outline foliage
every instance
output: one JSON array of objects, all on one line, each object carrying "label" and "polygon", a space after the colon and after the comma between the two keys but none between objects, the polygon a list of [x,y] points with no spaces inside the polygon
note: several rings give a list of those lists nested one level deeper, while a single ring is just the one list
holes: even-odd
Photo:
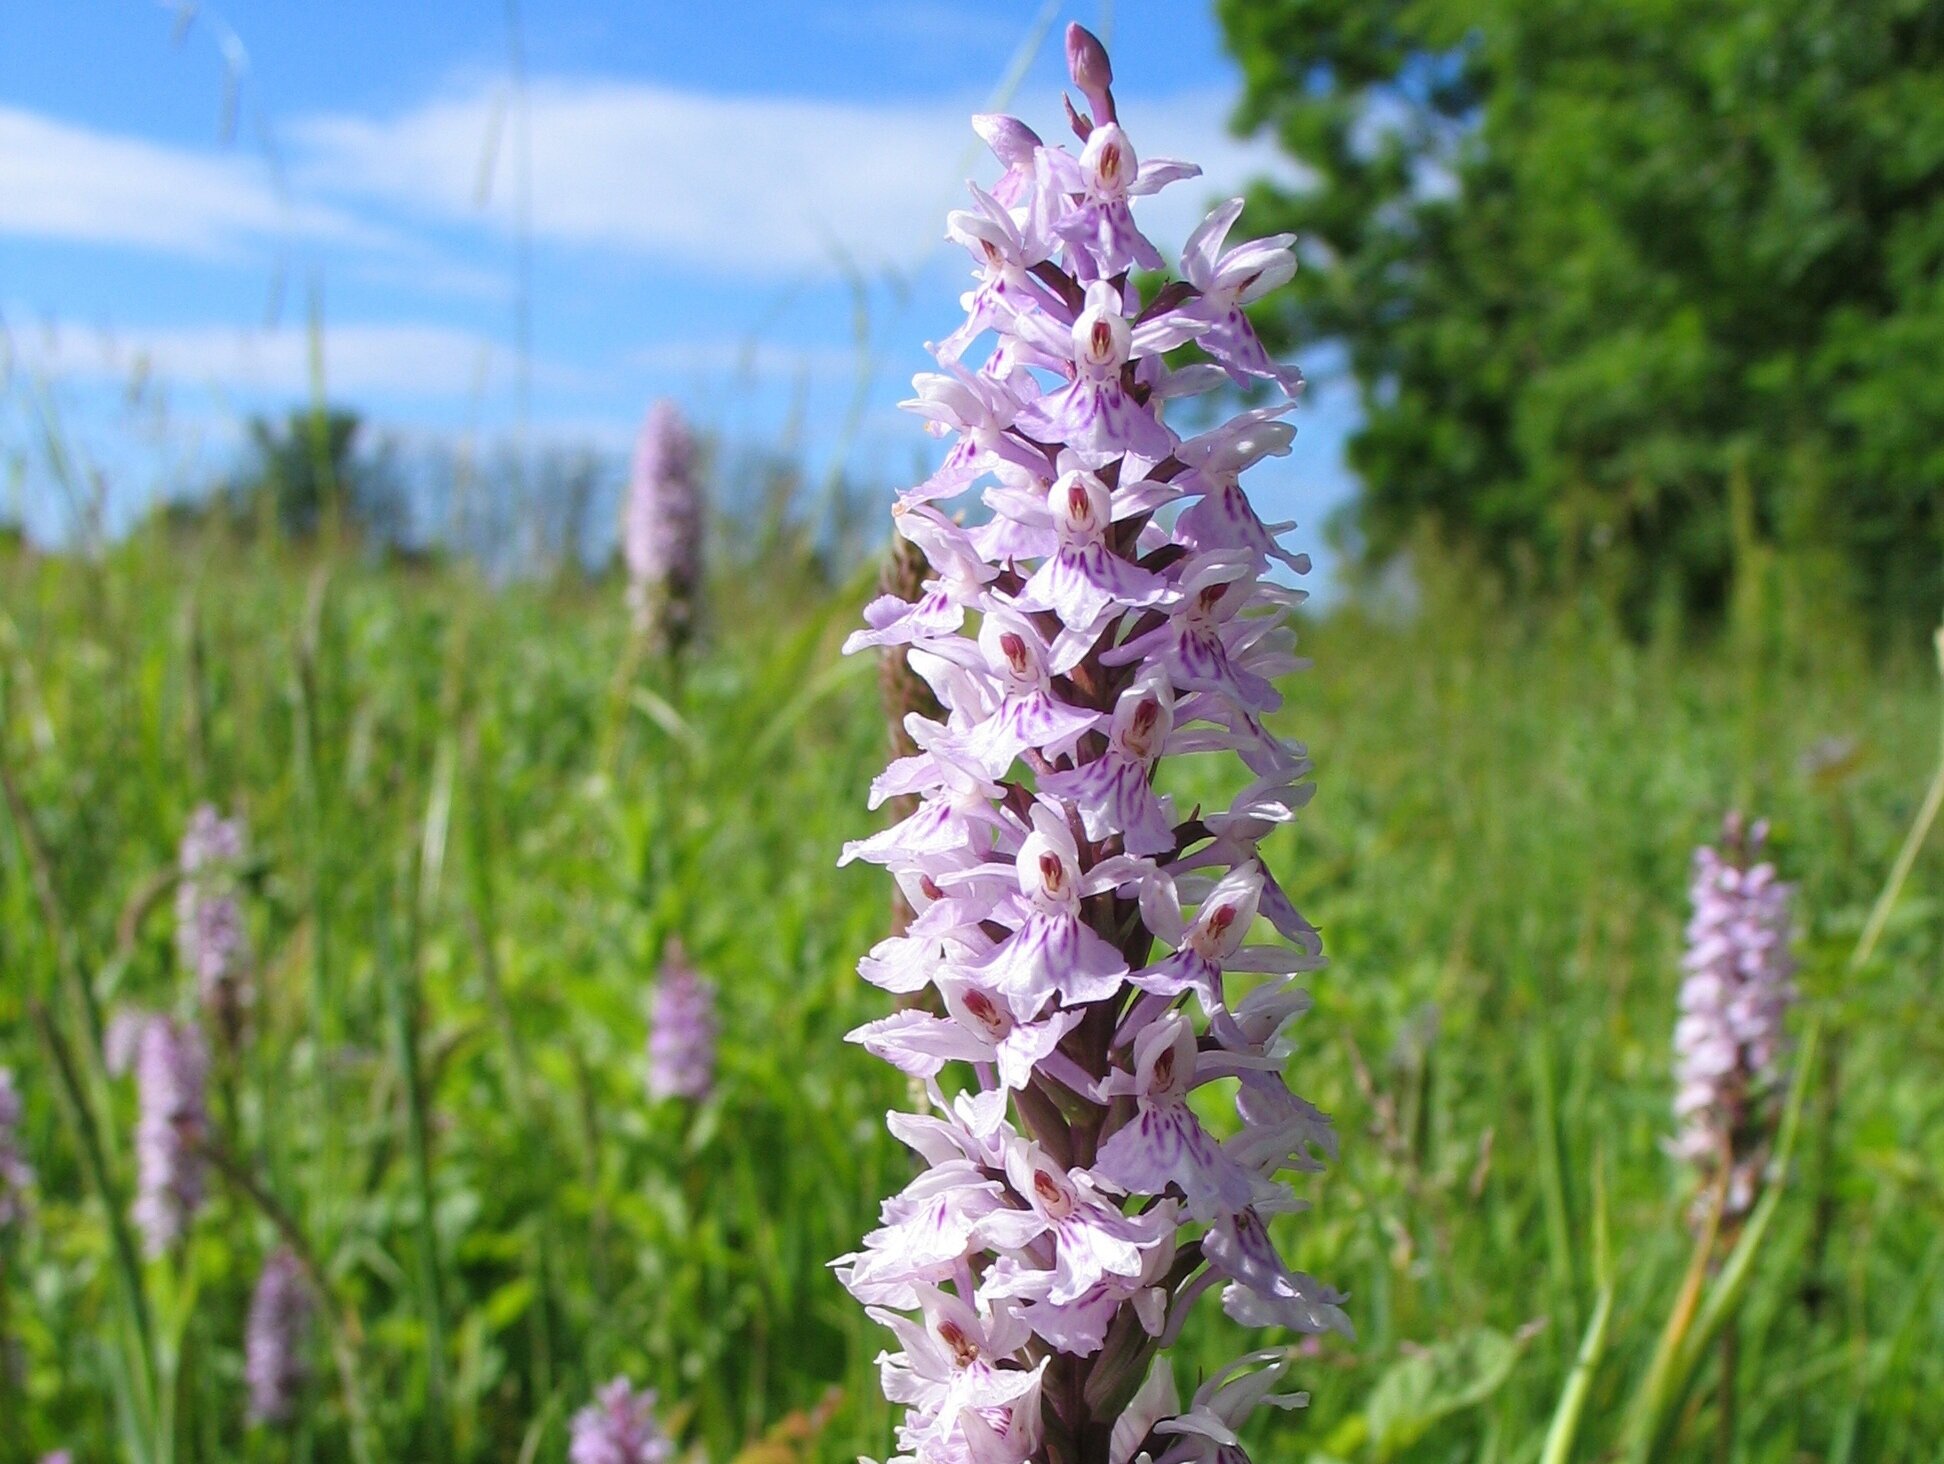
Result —
[{"label": "foliage", "polygon": [[[871,665],[835,655],[867,587],[825,592],[788,564],[747,566],[714,584],[716,631],[681,684],[619,676],[628,625],[616,586],[490,585],[459,570],[410,575],[260,544],[186,546],[154,534],[89,559],[0,555],[0,751],[40,846],[61,938],[52,938],[20,816],[0,810],[0,1062],[19,1074],[40,1198],[31,1224],[0,1247],[16,1370],[0,1368],[0,1462],[68,1445],[83,1462],[134,1456],[122,1418],[135,1394],[108,1221],[28,1004],[42,1001],[77,1055],[112,1181],[127,1189],[130,1095],[94,1082],[62,955],[103,1008],[181,998],[167,904],[153,885],[201,798],[247,814],[254,862],[245,891],[262,986],[256,1047],[211,1104],[232,1157],[292,1219],[327,1278],[367,1411],[371,1458],[560,1461],[570,1413],[617,1372],[659,1389],[678,1437],[716,1459],[882,1457],[891,1431],[872,1366],[882,1339],[823,1268],[864,1229],[908,1162],[880,1125],[898,1080],[841,1035],[882,1007],[850,967],[887,919],[880,880],[832,866],[883,750]],[[1264,1421],[1259,1460],[1534,1458],[1599,1286],[1586,1242],[1596,1155],[1604,1154],[1618,1272],[1611,1339],[1585,1408],[1584,1458],[1612,1445],[1687,1257],[1684,1176],[1667,1157],[1669,1043],[1688,851],[1733,801],[1773,812],[1782,871],[1803,884],[1805,986],[1845,1059],[1839,1088],[1810,1092],[1796,1177],[1749,1277],[1740,1342],[1740,1459],[1920,1460],[1944,1428],[1938,977],[1944,966],[1944,853],[1925,849],[1871,963],[1850,978],[1841,967],[1920,793],[1937,726],[1929,654],[1870,659],[1832,635],[1685,650],[1676,633],[1635,644],[1594,611],[1515,619],[1464,582],[1429,580],[1426,613],[1396,623],[1350,605],[1308,628],[1317,670],[1293,686],[1286,724],[1318,757],[1318,801],[1266,851],[1330,941],[1335,964],[1304,1027],[1299,1079],[1352,1138],[1295,1230],[1298,1264],[1346,1282],[1360,1339],[1298,1358],[1311,1408]],[[241,1337],[256,1270],[282,1236],[240,1187],[217,1177],[184,1265],[147,1264],[174,1459],[353,1458],[331,1335],[320,1331],[298,1437],[244,1428]],[[676,934],[722,994],[722,1084],[701,1108],[650,1104],[641,1085],[648,986],[662,942]],[[1713,1457],[1714,1389],[1703,1389],[1668,1458]],[[1190,1372],[1228,1361],[1220,1319],[1183,1339]],[[1842,760],[1817,750],[1834,733],[1857,739]]]},{"label": "foliage", "polygon": [[1518,576],[1563,585],[1591,576],[1638,609],[1663,592],[1704,608],[1721,606],[1737,544],[1778,543],[1837,595],[1891,616],[1933,617],[1944,598],[1944,186],[1944,13],[1926,0],[1614,0],[1220,0],[1218,9],[1248,82],[1239,122],[1264,129],[1315,174],[1314,187],[1259,190],[1260,224],[1298,231],[1308,267],[1260,323],[1274,341],[1340,340],[1360,386],[1365,418],[1350,453],[1366,484],[1354,535],[1375,560],[1405,548],[1423,520]]},{"label": "foliage", "polygon": [[1507,1382],[1517,1361],[1517,1348],[1509,1338],[1488,1328],[1466,1333],[1403,1357],[1380,1378],[1367,1401],[1366,1417],[1376,1458],[1388,1460],[1425,1435],[1442,1417],[1483,1402]]},{"label": "foliage", "polygon": [[281,421],[257,415],[247,422],[249,450],[235,478],[225,485],[220,496],[232,518],[247,528],[269,523],[286,539],[309,540],[327,531],[352,534],[383,545],[397,542],[406,519],[405,499],[398,478],[383,450],[365,450],[362,418],[354,410],[321,407],[292,409]]}]

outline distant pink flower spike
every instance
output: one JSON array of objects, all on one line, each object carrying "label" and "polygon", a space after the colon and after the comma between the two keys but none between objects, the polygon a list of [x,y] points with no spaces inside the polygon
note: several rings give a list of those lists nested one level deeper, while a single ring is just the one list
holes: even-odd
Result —
[{"label": "distant pink flower spike", "polygon": [[246,849],[241,818],[223,818],[213,806],[205,804],[194,811],[179,846],[176,906],[179,960],[194,977],[201,1005],[221,1041],[233,1047],[240,1042],[255,1000],[247,935],[237,882]]},{"label": "distant pink flower spike", "polygon": [[27,1195],[34,1182],[34,1171],[27,1162],[21,1147],[19,1131],[23,1113],[21,1098],[10,1069],[0,1066],[0,1233],[19,1222],[27,1208]]},{"label": "distant pink flower spike", "polygon": [[200,1031],[166,1016],[126,1011],[115,1016],[106,1035],[106,1059],[111,1073],[134,1072],[139,1109],[134,1140],[137,1169],[137,1190],[131,1214],[149,1255],[162,1256],[179,1246],[204,1198],[207,1050]]},{"label": "distant pink flower spike", "polygon": [[252,1297],[245,1333],[245,1376],[249,1393],[249,1418],[255,1423],[280,1424],[290,1421],[307,1369],[303,1349],[312,1309],[309,1283],[297,1258],[288,1249],[278,1249],[265,1262]]},{"label": "distant pink flower spike", "polygon": [[1754,1203],[1776,1114],[1786,1040],[1784,1021],[1795,997],[1790,950],[1794,886],[1779,882],[1773,864],[1760,859],[1768,831],[1764,821],[1747,825],[1739,814],[1727,816],[1721,847],[1701,846],[1693,857],[1692,908],[1674,1041],[1678,1134],[1672,1147],[1709,1181],[1723,1180],[1725,1213],[1742,1214]]},{"label": "distant pink flower spike", "polygon": [[598,1390],[595,1401],[573,1415],[568,1458],[571,1464],[667,1464],[675,1458],[674,1448],[655,1419],[656,1395],[652,1390],[636,1390],[627,1378],[619,1376]]},{"label": "distant pink flower spike", "polygon": [[705,512],[699,485],[696,444],[687,422],[674,402],[662,400],[650,407],[637,437],[623,512],[621,543],[628,580],[628,602],[638,631],[669,651],[679,649],[694,631],[701,585]]},{"label": "distant pink flower spike", "polygon": [[715,991],[695,972],[678,942],[670,942],[655,989],[648,1052],[648,1087],[650,1096],[658,1100],[672,1097],[696,1100],[706,1097],[713,1087],[716,1055]]}]

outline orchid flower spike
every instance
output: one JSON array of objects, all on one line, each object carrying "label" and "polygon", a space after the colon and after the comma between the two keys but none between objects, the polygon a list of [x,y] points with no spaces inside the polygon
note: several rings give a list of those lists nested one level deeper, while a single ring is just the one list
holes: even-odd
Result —
[{"label": "orchid flower spike", "polygon": [[1779,881],[1774,865],[1762,858],[1768,832],[1766,822],[1749,823],[1733,812],[1726,819],[1721,843],[1695,850],[1691,886],[1692,907],[1674,1037],[1677,1135],[1671,1148],[1696,1168],[1705,1187],[1720,1184],[1722,1212],[1731,1216],[1745,1213],[1754,1202],[1776,1120],[1786,1052],[1785,1019],[1795,997],[1790,943],[1794,887]]},{"label": "orchid flower spike", "polygon": [[[949,444],[936,471],[897,499],[896,531],[929,564],[873,600],[848,648],[896,657],[931,695],[910,700],[897,757],[872,786],[873,806],[892,801],[898,820],[843,851],[889,870],[911,914],[858,968],[901,1006],[848,1035],[906,1075],[917,1111],[888,1120],[924,1166],[853,1253],[833,1263],[842,1282],[895,1339],[879,1362],[884,1395],[903,1409],[894,1464],[1241,1463],[1261,1409],[1297,1406],[1283,1354],[1246,1353],[1181,1403],[1166,1352],[1209,1292],[1234,1323],[1310,1334],[1350,1329],[1341,1294],[1283,1260],[1276,1235],[1303,1209],[1288,1176],[1316,1172],[1337,1153],[1331,1120],[1287,1085],[1322,943],[1264,860],[1263,841],[1309,801],[1308,754],[1271,730],[1284,678],[1298,669],[1288,579],[1308,565],[1257,512],[1241,480],[1259,461],[1288,451],[1297,373],[1262,349],[1244,310],[1294,273],[1288,237],[1229,245],[1241,205],[1218,208],[1183,252],[1185,279],[1147,296],[1130,272],[1164,265],[1133,212],[1145,197],[1198,169],[1140,155],[1117,107],[1106,49],[1079,26],[1067,32],[1068,66],[1089,113],[1070,108],[1080,152],[1050,145],[1012,118],[976,119],[1004,174],[947,224],[975,271],[962,326],[943,337],[909,407]],[[1287,394],[1183,439],[1165,409],[1234,380]],[[1178,805],[1163,765],[1196,758],[1232,784],[1208,811]],[[1231,1101],[1235,1121],[1209,1126],[1210,1105]]]},{"label": "orchid flower spike", "polygon": [[244,827],[240,818],[225,818],[211,805],[197,807],[179,844],[176,902],[178,953],[183,966],[193,974],[203,1010],[224,1044],[232,1050],[240,1043],[255,997],[250,966],[250,955],[240,899],[239,876],[245,853]]},{"label": "orchid flower spike", "polygon": [[571,1464],[668,1464],[676,1457],[674,1448],[656,1418],[657,1395],[651,1390],[636,1390],[628,1378],[619,1376],[599,1389],[594,1401],[577,1412],[572,1419],[568,1458]]},{"label": "orchid flower spike", "polygon": [[303,1348],[313,1305],[308,1283],[299,1260],[286,1248],[271,1253],[260,1274],[250,1304],[245,1336],[245,1376],[249,1393],[249,1418],[255,1423],[282,1424],[291,1419],[307,1369]]},{"label": "orchid flower spike", "polygon": [[648,1051],[648,1090],[653,1099],[680,1098],[697,1101],[707,1096],[714,1086],[717,1024],[714,989],[694,970],[679,942],[671,941],[664,956],[654,995]]},{"label": "orchid flower spike", "polygon": [[705,513],[699,482],[696,444],[688,423],[675,403],[662,399],[649,408],[637,436],[623,511],[621,545],[628,578],[628,604],[637,632],[663,652],[679,652],[695,631],[702,577],[702,547]]}]

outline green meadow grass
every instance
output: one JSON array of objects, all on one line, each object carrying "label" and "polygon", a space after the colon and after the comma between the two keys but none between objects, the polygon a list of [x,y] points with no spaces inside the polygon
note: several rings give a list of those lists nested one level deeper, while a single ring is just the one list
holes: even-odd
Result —
[{"label": "green meadow grass", "polygon": [[[866,590],[767,564],[718,585],[705,644],[680,678],[631,662],[614,586],[488,586],[462,570],[407,570],[144,537],[92,564],[12,552],[0,561],[0,742],[13,791],[0,833],[0,1059],[19,1073],[41,1194],[33,1221],[0,1255],[11,1364],[0,1368],[0,1462],[67,1445],[89,1460],[561,1460],[568,1414],[616,1372],[656,1385],[681,1436],[720,1462],[783,1422],[768,1459],[836,1460],[891,1451],[873,1361],[885,1339],[827,1274],[910,1170],[880,1123],[903,1083],[841,1037],[886,1001],[852,973],[888,911],[881,871],[834,867],[840,843],[873,827],[864,792],[885,751],[872,665],[836,654]],[[1283,728],[1311,745],[1320,794],[1268,852],[1329,949],[1293,1070],[1296,1087],[1337,1115],[1343,1161],[1299,1185],[1314,1208],[1285,1222],[1297,1263],[1347,1289],[1359,1337],[1304,1349],[1296,1372],[1313,1403],[1260,1429],[1257,1460],[1535,1461],[1596,1300],[1595,1229],[1612,1235],[1609,1345],[1587,1384],[1577,1459],[1613,1448],[1688,1259],[1687,1179],[1667,1157],[1670,1034],[1689,851],[1733,804],[1771,814],[1783,873],[1800,883],[1802,983],[1824,1026],[1793,1166],[1734,1329],[1732,1390],[1705,1363],[1667,1458],[1931,1460],[1944,1430],[1943,840],[1921,854],[1872,959],[1845,965],[1938,756],[1939,686],[1923,626],[1886,650],[1756,613],[1722,642],[1623,639],[1597,609],[1513,612],[1453,578],[1414,617],[1346,608],[1306,628],[1316,669],[1292,682]],[[184,820],[202,798],[247,815],[254,855],[247,904],[261,990],[254,1042],[212,1094],[226,1165],[181,1264],[120,1262],[133,1098],[103,1075],[90,1027],[118,1005],[182,1002],[165,880]],[[301,1238],[332,1292],[301,1423],[289,1436],[243,1429],[240,1339],[250,1284],[281,1223]],[[645,1015],[658,947],[677,935],[722,994],[721,1090],[697,1110],[643,1096]],[[1183,1381],[1228,1359],[1246,1340],[1213,1309],[1183,1342]],[[1832,736],[1855,740],[1841,766],[1806,770],[1803,757]]]}]

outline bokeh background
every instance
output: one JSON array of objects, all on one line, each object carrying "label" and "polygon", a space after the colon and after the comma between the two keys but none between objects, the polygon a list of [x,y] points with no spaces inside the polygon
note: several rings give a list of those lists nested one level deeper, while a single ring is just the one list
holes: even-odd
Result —
[{"label": "bokeh background", "polygon": [[[1264,1423],[1257,1460],[1536,1460],[1587,1320],[1610,1281],[1613,1319],[1576,1458],[1611,1448],[1687,1264],[1692,1182],[1668,1156],[1669,1052],[1689,853],[1734,806],[1767,815],[1799,902],[1800,985],[1823,1035],[1786,1184],[1728,1350],[1694,1391],[1672,1458],[1928,1460],[1944,1430],[1943,854],[1919,848],[1866,960],[1854,953],[1938,760],[1944,552],[1944,13],[1920,0],[1477,0],[762,3],[232,6],[29,3],[0,8],[0,1053],[23,1092],[33,1211],[0,1234],[0,1459],[562,1459],[570,1413],[618,1372],[655,1387],[682,1446],[714,1460],[844,1459],[890,1447],[873,1361],[884,1340],[827,1274],[907,1171],[880,1122],[900,1083],[841,1036],[882,1007],[851,966],[886,926],[887,881],[834,863],[886,750],[872,662],[836,654],[877,576],[891,494],[929,470],[937,448],[896,404],[955,315],[964,262],[939,236],[964,176],[991,176],[964,118],[996,106],[1057,132],[1061,25],[1080,18],[1107,38],[1135,145],[1205,167],[1141,215],[1157,240],[1179,240],[1212,199],[1247,194],[1246,230],[1297,232],[1303,269],[1257,324],[1311,379],[1294,454],[1259,468],[1252,491],[1318,561],[1284,730],[1310,744],[1321,792],[1270,853],[1329,948],[1293,1080],[1339,1122],[1343,1161],[1307,1184],[1296,1261],[1350,1291],[1358,1338],[1304,1350],[1310,1409]],[[183,999],[167,882],[190,811],[208,800],[249,824],[244,907],[261,993],[251,1048],[224,1076],[215,1119],[259,1197],[220,1182],[181,1262],[119,1266],[113,1218],[130,1182],[131,1097],[99,1064],[103,1014]],[[703,435],[710,517],[698,637],[679,678],[632,656],[615,541],[629,442],[651,399],[676,400]],[[276,1211],[305,1239],[333,1298],[294,1427],[245,1424],[240,1339]],[[676,938],[721,995],[721,1080],[702,1104],[648,1098],[642,1050],[658,964]],[[1206,1369],[1234,1355],[1236,1331],[1213,1317],[1185,1345]]]}]

